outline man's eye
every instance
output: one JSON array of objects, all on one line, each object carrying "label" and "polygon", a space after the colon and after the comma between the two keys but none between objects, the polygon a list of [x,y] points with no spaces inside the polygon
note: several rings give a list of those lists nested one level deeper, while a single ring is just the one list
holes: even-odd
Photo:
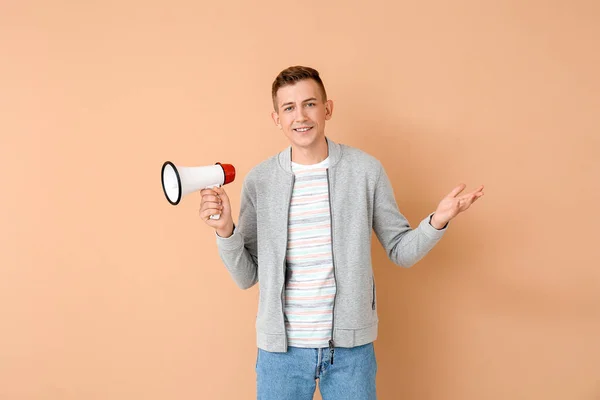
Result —
[{"label": "man's eye", "polygon": [[287,107],[283,110],[285,111],[289,111],[293,108],[291,107]]},{"label": "man's eye", "polygon": [[312,107],[313,105],[314,107],[315,103],[307,103],[307,105]]}]

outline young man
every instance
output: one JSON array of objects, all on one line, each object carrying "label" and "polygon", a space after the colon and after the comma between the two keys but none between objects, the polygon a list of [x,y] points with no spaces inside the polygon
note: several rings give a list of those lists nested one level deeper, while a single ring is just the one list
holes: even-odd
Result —
[{"label": "young man", "polygon": [[[435,211],[424,218],[414,230],[398,209],[391,184],[381,163],[375,158],[358,149],[334,142],[325,135],[325,124],[333,115],[333,102],[329,100],[318,72],[312,68],[298,66],[285,69],[276,77],[272,87],[274,110],[271,117],[289,140],[290,146],[252,169],[243,181],[238,226],[233,223],[229,199],[223,188],[203,190],[200,215],[207,225],[215,229],[220,257],[237,285],[244,290],[259,282],[259,300],[256,327],[258,352],[256,365],[258,398],[262,400],[282,399],[305,400],[313,398],[317,378],[323,400],[376,399],[375,379],[377,367],[373,343],[377,336],[378,322],[376,290],[371,261],[371,233],[372,229],[393,262],[404,267],[412,266],[428,253],[445,233],[449,221],[483,195],[483,186],[468,194],[459,196],[466,186],[461,184],[444,197]],[[220,220],[209,219],[212,214],[221,214]]]}]

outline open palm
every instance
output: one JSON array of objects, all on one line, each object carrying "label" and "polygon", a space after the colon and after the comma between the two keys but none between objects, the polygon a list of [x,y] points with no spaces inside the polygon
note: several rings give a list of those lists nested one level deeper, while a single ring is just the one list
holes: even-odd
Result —
[{"label": "open palm", "polygon": [[446,196],[440,202],[434,214],[434,218],[437,225],[443,226],[460,213],[465,211],[479,198],[484,194],[483,190],[484,186],[482,185],[473,192],[459,196],[460,193],[466,188],[466,184],[461,184],[456,187]]}]

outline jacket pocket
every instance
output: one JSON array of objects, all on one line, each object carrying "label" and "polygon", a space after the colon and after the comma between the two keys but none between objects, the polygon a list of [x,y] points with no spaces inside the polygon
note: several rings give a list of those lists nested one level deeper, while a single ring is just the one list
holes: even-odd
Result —
[{"label": "jacket pocket", "polygon": [[372,310],[375,310],[376,306],[376,294],[374,277],[372,275]]}]

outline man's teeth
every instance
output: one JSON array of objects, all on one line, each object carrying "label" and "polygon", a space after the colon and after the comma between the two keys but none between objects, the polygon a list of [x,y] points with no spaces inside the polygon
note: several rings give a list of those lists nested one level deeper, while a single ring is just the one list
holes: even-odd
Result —
[{"label": "man's teeth", "polygon": [[306,128],[296,128],[295,130],[299,132],[304,132],[312,128],[310,127]]}]

